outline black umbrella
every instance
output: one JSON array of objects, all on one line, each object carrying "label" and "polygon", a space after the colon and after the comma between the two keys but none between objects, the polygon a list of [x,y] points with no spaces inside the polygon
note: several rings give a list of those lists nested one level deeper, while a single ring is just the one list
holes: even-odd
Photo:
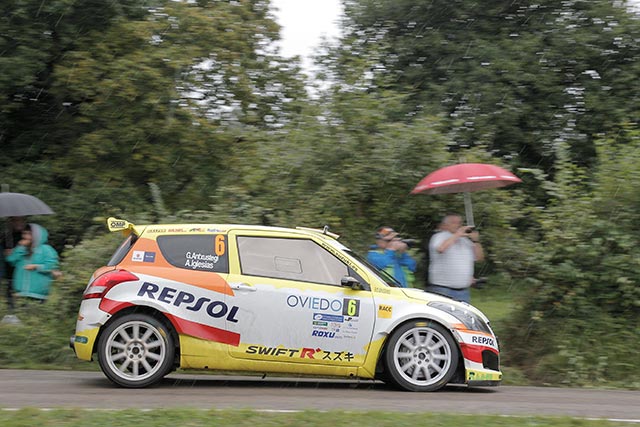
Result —
[{"label": "black umbrella", "polygon": [[22,216],[37,215],[45,215],[54,214],[53,210],[38,198],[27,194],[7,192],[0,192],[0,217]]}]

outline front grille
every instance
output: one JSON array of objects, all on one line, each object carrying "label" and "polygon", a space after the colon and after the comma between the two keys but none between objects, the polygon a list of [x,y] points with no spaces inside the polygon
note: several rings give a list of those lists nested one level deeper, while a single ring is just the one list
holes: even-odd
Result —
[{"label": "front grille", "polygon": [[482,359],[483,367],[490,370],[499,371],[499,356],[495,352],[488,350],[484,350],[482,353]]}]

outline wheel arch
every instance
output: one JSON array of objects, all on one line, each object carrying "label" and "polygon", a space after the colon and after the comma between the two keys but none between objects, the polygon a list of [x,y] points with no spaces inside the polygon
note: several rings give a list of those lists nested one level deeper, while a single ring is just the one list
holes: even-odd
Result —
[{"label": "wheel arch", "polygon": [[[376,362],[375,377],[381,379],[386,382],[384,377],[386,377],[384,360],[389,344],[389,339],[395,332],[403,326],[411,322],[418,322],[422,321],[435,323],[450,332],[450,328],[440,321],[426,316],[418,317],[405,319],[397,323],[393,328],[389,330],[387,334],[381,350],[378,355],[378,358]],[[465,371],[465,366],[460,343],[455,334],[451,333],[451,335],[458,349],[458,357],[455,374],[451,381],[454,383],[464,383]]]},{"label": "wheel arch", "polygon": [[141,305],[136,305],[132,306],[126,307],[112,315],[100,328],[93,345],[92,354],[97,354],[97,347],[101,336],[106,328],[112,323],[119,318],[133,313],[146,314],[153,317],[165,325],[171,334],[175,347],[175,357],[174,366],[179,362],[180,354],[180,340],[175,326],[167,316],[161,311],[153,307]]}]

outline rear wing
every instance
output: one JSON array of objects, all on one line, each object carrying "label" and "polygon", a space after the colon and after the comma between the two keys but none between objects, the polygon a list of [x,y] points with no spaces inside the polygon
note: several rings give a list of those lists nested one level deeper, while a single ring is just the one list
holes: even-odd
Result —
[{"label": "rear wing", "polygon": [[107,219],[107,226],[110,232],[121,231],[126,237],[133,232],[137,235],[141,234],[143,227],[138,227],[131,223],[125,220],[112,217]]},{"label": "rear wing", "polygon": [[338,240],[340,236],[340,235],[333,233],[329,231],[329,227],[326,225],[322,228],[324,229],[319,229],[303,227],[296,227],[296,229],[301,230],[323,234],[331,237],[336,240]]}]

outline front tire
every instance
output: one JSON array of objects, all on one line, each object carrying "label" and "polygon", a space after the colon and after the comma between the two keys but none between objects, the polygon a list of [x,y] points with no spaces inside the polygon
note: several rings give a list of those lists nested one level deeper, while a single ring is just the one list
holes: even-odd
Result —
[{"label": "front tire", "polygon": [[443,327],[435,322],[427,321],[412,321],[395,330],[389,340],[386,350],[384,360],[387,377],[397,386],[408,391],[435,391],[445,386],[451,379],[455,373],[459,357],[458,347],[451,334]]},{"label": "front tire", "polygon": [[130,388],[141,388],[157,383],[171,370],[174,359],[175,349],[173,337],[167,327],[159,320],[149,315],[134,313],[117,318],[110,323],[102,333],[98,342],[98,358],[100,366],[103,372],[111,381],[120,386]]}]

